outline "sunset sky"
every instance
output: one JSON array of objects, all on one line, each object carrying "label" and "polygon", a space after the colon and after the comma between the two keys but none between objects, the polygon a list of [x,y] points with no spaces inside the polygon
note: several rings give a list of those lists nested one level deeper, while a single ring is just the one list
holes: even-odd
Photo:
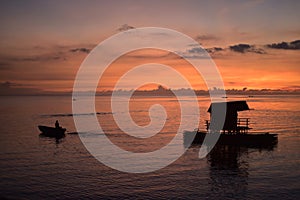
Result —
[{"label": "sunset sky", "polygon": [[[149,27],[161,27],[173,29],[183,33],[195,39],[208,51],[219,69],[227,89],[236,88],[240,89],[245,87],[255,89],[269,88],[274,89],[287,89],[300,88],[300,27],[299,23],[300,15],[300,1],[278,1],[274,0],[240,1],[189,1],[131,1],[127,0],[121,1],[1,1],[0,14],[0,38],[0,87],[3,92],[10,90],[24,94],[39,91],[71,91],[77,71],[88,53],[102,41],[119,32],[130,28]],[[111,78],[128,66],[150,62],[157,62],[180,66],[180,70],[189,75],[190,70],[187,63],[174,62],[174,56],[167,56],[162,59],[162,55],[168,52],[152,51],[145,51],[143,56],[136,56],[134,61],[132,56],[125,56],[116,61],[107,72],[107,76],[99,86],[100,90],[111,89],[113,83]],[[200,80],[196,77],[189,77],[196,89],[206,89],[200,84],[196,83]],[[130,82],[124,89],[132,89]],[[140,75],[136,79],[143,79],[143,74]],[[135,52],[132,54],[140,54],[144,52]],[[162,72],[160,76],[167,76]],[[172,77],[168,78],[172,81]]]}]

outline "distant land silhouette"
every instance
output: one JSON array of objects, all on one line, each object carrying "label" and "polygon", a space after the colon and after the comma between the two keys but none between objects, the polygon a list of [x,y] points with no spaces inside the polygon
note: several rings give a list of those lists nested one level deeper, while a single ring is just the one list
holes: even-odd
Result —
[{"label": "distant land silhouette", "polygon": [[[245,88],[241,89],[229,89],[225,90],[226,94],[229,95],[246,95],[252,97],[250,96],[257,95],[263,95],[267,94],[272,95],[278,94],[276,95],[285,94],[300,94],[300,87],[292,90],[287,88],[287,89],[250,89]],[[176,93],[183,96],[188,95],[190,95],[192,90],[188,88],[175,89],[173,90],[160,86],[159,85],[157,89],[149,90],[140,90],[134,91],[134,95],[137,96],[173,96],[173,92],[171,91],[176,91]],[[195,94],[198,96],[205,96],[210,94],[208,93],[219,94],[223,94],[224,90],[217,88],[212,88],[214,89],[206,90],[194,90]],[[108,90],[110,91],[105,91],[97,92],[97,95],[102,96],[109,96],[111,95],[113,91]],[[122,95],[127,94],[132,91],[128,90],[118,90],[113,92],[117,94],[118,95]]]},{"label": "distant land silhouette", "polygon": [[[54,96],[71,96],[73,91],[67,91],[63,92],[59,91],[45,91],[40,89],[34,88],[27,88],[20,85],[14,84],[10,82],[2,82],[0,85],[0,96],[41,96],[45,95]],[[254,95],[271,95],[292,94],[290,95],[300,94],[300,86],[290,86],[292,87],[287,87],[279,89],[248,89],[245,87],[242,89],[229,89],[225,90],[227,95],[246,95],[250,97]],[[156,89],[148,90],[138,90],[134,91],[134,96],[172,96],[174,95],[172,91],[176,91],[176,93],[183,96],[187,96],[191,94],[192,90],[188,88],[174,89],[166,88],[160,85]],[[220,94],[224,92],[222,89],[217,88],[213,88],[208,90],[193,90],[197,96],[205,96],[209,95],[209,92],[215,94]],[[103,90],[101,91],[97,91],[96,96],[112,96],[113,90]],[[127,95],[134,90],[123,90],[121,89],[114,91],[115,95]],[[84,95],[94,95],[92,91],[82,91],[81,94]]]}]

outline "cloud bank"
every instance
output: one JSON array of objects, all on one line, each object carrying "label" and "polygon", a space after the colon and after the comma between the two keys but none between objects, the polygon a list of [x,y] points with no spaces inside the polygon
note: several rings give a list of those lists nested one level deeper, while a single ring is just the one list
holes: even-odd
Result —
[{"label": "cloud bank", "polygon": [[265,45],[269,48],[276,49],[293,50],[300,50],[300,40],[294,40],[296,41],[289,42],[285,42],[277,43],[269,44]]},{"label": "cloud bank", "polygon": [[265,54],[266,52],[262,49],[256,48],[255,45],[243,44],[236,44],[238,45],[229,46],[229,49],[232,51],[240,53],[246,53],[248,52],[260,54]]}]

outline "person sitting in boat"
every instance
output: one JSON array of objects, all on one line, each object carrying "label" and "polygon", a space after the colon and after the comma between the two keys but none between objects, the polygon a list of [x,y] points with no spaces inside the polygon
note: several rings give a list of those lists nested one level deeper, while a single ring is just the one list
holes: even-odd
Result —
[{"label": "person sitting in boat", "polygon": [[60,126],[58,120],[56,120],[55,124],[55,128],[60,128]]}]

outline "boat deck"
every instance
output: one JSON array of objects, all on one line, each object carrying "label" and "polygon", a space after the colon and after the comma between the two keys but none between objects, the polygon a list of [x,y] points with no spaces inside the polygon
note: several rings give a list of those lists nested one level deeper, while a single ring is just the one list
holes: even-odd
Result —
[{"label": "boat deck", "polygon": [[[226,145],[246,146],[249,147],[273,147],[277,145],[278,141],[278,139],[277,134],[263,133],[249,133],[235,134],[221,133],[218,139],[217,144]],[[210,133],[202,131],[195,131],[191,132],[187,131],[185,132],[184,133],[184,141],[187,142],[192,141],[192,144],[203,144],[205,137],[213,133]]]}]

